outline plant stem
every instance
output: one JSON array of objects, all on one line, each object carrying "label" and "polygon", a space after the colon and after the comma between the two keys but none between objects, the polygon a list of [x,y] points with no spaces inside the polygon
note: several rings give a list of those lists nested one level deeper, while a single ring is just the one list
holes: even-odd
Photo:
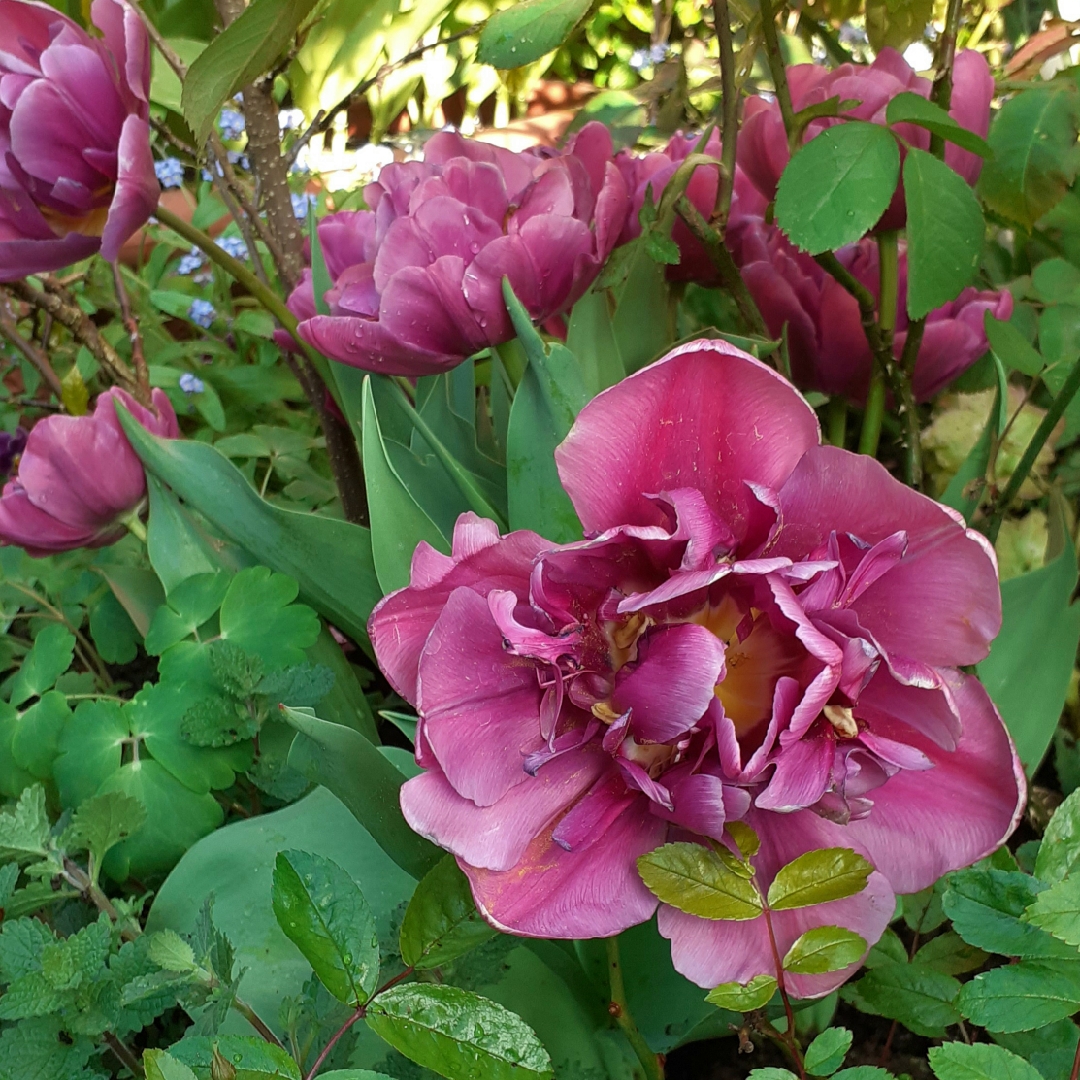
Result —
[{"label": "plant stem", "polygon": [[118,1060],[126,1068],[136,1077],[144,1077],[145,1073],[141,1064],[134,1054],[117,1036],[110,1032],[106,1032],[102,1037],[104,1043]]},{"label": "plant stem", "polygon": [[786,988],[783,965],[776,941],[769,906],[763,902],[763,911],[775,967],[778,988],[785,1010],[787,1027],[782,1037],[793,1060],[797,1066],[801,1080],[807,1080],[801,1052],[794,1033],[794,1014]]},{"label": "plant stem", "polygon": [[767,327],[754,299],[738,271],[733,259],[722,238],[684,194],[675,203],[675,211],[705,248],[725,287],[730,291],[742,318],[748,329],[756,336],[766,339],[770,336]]},{"label": "plant stem", "polygon": [[113,262],[114,287],[121,312],[121,318],[128,333],[137,383],[137,391],[135,395],[141,404],[149,406],[151,399],[151,391],[146,360],[137,320],[133,314],[123,279],[119,262]]},{"label": "plant stem", "polygon": [[879,267],[878,347],[875,351],[874,361],[859,446],[859,453],[875,456],[878,448],[885,403],[886,388],[885,384],[895,327],[898,290],[898,242],[896,232],[886,232],[878,237]]},{"label": "plant stem", "polygon": [[53,368],[46,352],[25,339],[18,331],[16,322],[4,311],[4,306],[0,306],[0,334],[19,350],[23,355],[40,373],[58,401],[62,401],[63,389],[61,381]]},{"label": "plant stem", "polygon": [[1078,1044],[1074,1059],[1070,1073],[1069,1080],[1080,1080],[1080,1041]]},{"label": "plant stem", "polygon": [[846,441],[846,434],[848,407],[845,399],[839,395],[832,398],[829,402],[827,412],[827,440],[830,445],[843,448]]},{"label": "plant stem", "polygon": [[728,0],[713,0],[714,22],[718,43],[722,90],[721,112],[722,166],[718,179],[717,198],[712,219],[722,234],[726,228],[733,194],[733,179],[735,175],[738,126],[738,106],[739,102],[735,79],[735,61]]},{"label": "plant stem", "polygon": [[782,55],[780,51],[776,28],[776,16],[770,0],[760,0],[762,27],[769,66],[785,130],[789,140],[789,150],[793,154],[796,148],[791,142],[796,132],[795,116]]},{"label": "plant stem", "polygon": [[147,542],[147,531],[146,527],[138,516],[138,511],[136,510],[123,518],[122,521],[126,528],[144,544]]},{"label": "plant stem", "polygon": [[607,959],[611,999],[608,1009],[610,1015],[615,1019],[634,1051],[644,1071],[646,1080],[664,1080],[664,1071],[660,1059],[651,1049],[634,1022],[627,1000],[619,955],[618,938],[613,936],[606,939]]},{"label": "plant stem", "polygon": [[1031,470],[1039,453],[1068,406],[1080,388],[1080,360],[1076,360],[1061,389],[1054,399],[1028,444],[1021,459],[996,503],[987,534],[991,542],[995,542],[1004,515],[1015,498]]},{"label": "plant stem", "polygon": [[275,1034],[255,1012],[250,1005],[238,998],[234,998],[232,1005],[234,1009],[247,1019],[252,1026],[264,1040],[284,1050],[284,1046]]}]

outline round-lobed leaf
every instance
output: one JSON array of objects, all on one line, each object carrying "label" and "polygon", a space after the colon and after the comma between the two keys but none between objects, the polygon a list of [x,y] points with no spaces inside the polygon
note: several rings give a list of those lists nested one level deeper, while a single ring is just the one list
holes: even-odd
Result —
[{"label": "round-lobed leaf", "polygon": [[758,918],[763,908],[761,898],[752,881],[734,872],[714,851],[699,844],[680,842],[668,844],[638,858],[638,870],[646,886],[662,901],[682,911],[707,919],[740,921]]},{"label": "round-lobed leaf", "polygon": [[776,221],[795,245],[812,254],[835,249],[859,239],[879,220],[891,201],[899,177],[900,161],[896,139],[885,127],[860,121],[852,121],[830,127],[804,145],[792,156],[779,181],[775,206]]}]

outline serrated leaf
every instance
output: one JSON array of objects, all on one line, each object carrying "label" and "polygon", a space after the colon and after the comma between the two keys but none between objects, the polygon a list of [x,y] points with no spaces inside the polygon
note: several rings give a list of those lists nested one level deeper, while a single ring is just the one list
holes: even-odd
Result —
[{"label": "serrated leaf", "polygon": [[907,310],[910,319],[918,319],[956,298],[975,276],[984,241],[985,224],[979,203],[965,180],[935,156],[919,149],[910,148],[903,164],[903,183],[907,213]]},{"label": "serrated leaf", "polygon": [[1036,878],[1051,884],[1059,881],[1080,868],[1080,788],[1069,795],[1054,813],[1045,831],[1036,859],[1034,871]]},{"label": "serrated leaf", "polygon": [[12,682],[9,700],[12,705],[19,706],[34,697],[40,697],[54,685],[58,677],[70,667],[74,655],[75,637],[69,630],[56,622],[45,626],[38,634],[29,653],[24,658],[22,664]]},{"label": "serrated leaf", "polygon": [[1042,1080],[1041,1074],[1030,1063],[1001,1046],[987,1043],[964,1044],[956,1041],[929,1049],[929,1059],[932,1070],[939,1080]]},{"label": "serrated leaf", "polygon": [[39,920],[23,917],[15,919],[5,919],[0,930],[0,980],[10,983],[30,972],[40,971],[42,953],[47,944],[55,940],[55,934]]},{"label": "serrated leaf", "polygon": [[146,814],[144,807],[137,800],[117,792],[110,792],[92,797],[81,804],[75,813],[66,836],[70,845],[77,850],[81,848],[89,851],[95,863],[99,865],[109,851],[124,838],[138,831],[145,822]]},{"label": "serrated leaf", "polygon": [[935,937],[919,948],[912,960],[912,963],[946,974],[954,976],[977,970],[983,966],[989,956],[986,952],[965,942],[958,934],[949,931]]},{"label": "serrated leaf", "polygon": [[796,246],[813,254],[835,249],[858,240],[879,220],[891,201],[899,178],[900,158],[896,140],[885,127],[860,121],[851,121],[828,128],[798,149],[785,168],[778,185],[775,209],[777,223]]},{"label": "serrated leaf", "polygon": [[1029,875],[1018,872],[969,869],[951,874],[943,898],[944,911],[952,921],[954,930],[966,943],[989,952],[1028,959],[1065,959],[1073,955],[1068,947],[1044,931],[1021,920],[1025,910],[1034,903],[1040,890],[1040,883]]},{"label": "serrated leaf", "polygon": [[638,871],[646,885],[661,901],[688,913],[709,919],[730,920],[747,920],[757,918],[763,910],[761,898],[752,882],[732,871],[714,851],[699,844],[680,842],[665,845],[637,858]]},{"label": "serrated leaf", "polygon": [[264,668],[262,659],[257,654],[251,653],[231,640],[217,640],[209,643],[207,657],[210,671],[219,688],[232,697],[242,699],[249,697],[255,693],[257,685],[262,680]]},{"label": "serrated leaf", "polygon": [[1049,933],[1069,945],[1080,946],[1080,875],[1073,875],[1062,880],[1040,894],[1026,912],[1025,920]]},{"label": "serrated leaf", "polygon": [[305,663],[265,675],[257,687],[257,692],[268,697],[271,705],[284,704],[296,707],[315,707],[334,687],[337,678],[330,668],[322,664]]},{"label": "serrated leaf", "polygon": [[839,926],[819,926],[804,932],[792,945],[783,959],[784,970],[799,974],[819,974],[841,970],[859,961],[867,951],[867,942],[860,935]]},{"label": "serrated leaf", "polygon": [[195,1073],[186,1065],[179,1061],[164,1050],[149,1049],[144,1052],[143,1059],[146,1080],[197,1080]]},{"label": "serrated leaf", "polygon": [[706,1000],[717,1007],[737,1012],[747,1012],[762,1008],[770,1001],[777,988],[777,981],[772,975],[758,974],[747,983],[729,982],[715,986],[706,996]]},{"label": "serrated leaf", "polygon": [[217,748],[233,745],[241,741],[254,738],[259,732],[260,728],[258,721],[244,705],[230,698],[215,696],[196,701],[184,714],[180,727],[180,732],[185,740],[198,747]]},{"label": "serrated leaf", "polygon": [[315,0],[255,0],[233,23],[215,37],[193,62],[184,80],[181,98],[184,115],[199,144],[205,142],[219,108],[240,89],[270,69],[279,56],[286,52],[295,32],[315,5]]},{"label": "serrated leaf", "polygon": [[939,1035],[947,1028],[958,1021],[959,1015],[954,1003],[960,990],[960,983],[952,977],[910,965],[893,962],[885,962],[871,969],[854,987],[860,1000],[868,1003],[877,1014],[899,1021],[915,1033],[931,1037]]},{"label": "serrated leaf", "polygon": [[367,1025],[403,1055],[451,1080],[474,1080],[478,1075],[487,1080],[532,1080],[554,1076],[550,1057],[533,1030],[519,1016],[495,1002],[450,985],[414,984],[396,986],[378,997],[367,1011]]},{"label": "serrated leaf", "polygon": [[42,972],[34,971],[21,976],[10,984],[0,999],[0,1020],[17,1021],[48,1015],[59,1010],[65,1002],[65,994],[52,985]]},{"label": "serrated leaf", "polygon": [[923,128],[983,158],[990,158],[992,154],[989,144],[977,134],[962,126],[944,109],[916,93],[905,91],[892,98],[886,108],[886,122],[890,125],[909,123]]},{"label": "serrated leaf", "polygon": [[19,874],[19,865],[13,861],[0,866],[0,912],[7,905],[15,890]]},{"label": "serrated leaf", "polygon": [[751,1070],[746,1080],[796,1080],[794,1073],[787,1069],[772,1067],[768,1067]]},{"label": "serrated leaf", "polygon": [[824,903],[854,895],[862,891],[873,868],[865,858],[852,850],[838,847],[819,850],[805,853],[783,867],[778,871],[768,891],[768,905],[775,910],[787,910]]},{"label": "serrated leaf", "polygon": [[45,856],[49,850],[50,824],[46,809],[45,791],[41,785],[35,785],[23,791],[14,807],[4,807],[0,812],[0,858],[23,863],[31,859]]},{"label": "serrated leaf", "polygon": [[276,860],[273,878],[273,907],[279,926],[302,952],[325,987],[339,1000],[351,1006],[363,1005],[375,989],[379,971],[379,951],[374,917],[359,887],[346,871],[332,861],[321,856],[293,850],[280,853]]},{"label": "serrated leaf", "polygon": [[481,918],[474,903],[468,880],[452,856],[448,855],[423,877],[413,894],[401,925],[400,946],[403,961],[414,968],[427,969],[441,966],[463,955],[493,936],[496,931]]},{"label": "serrated leaf", "polygon": [[22,1021],[9,1027],[0,1034],[0,1076],[5,1080],[89,1080],[84,1068],[96,1048],[90,1040],[81,1036],[73,1038],[66,1031],[62,1033],[62,1023],[58,1017],[49,1016]]},{"label": "serrated leaf", "polygon": [[978,975],[962,989],[957,1004],[962,1014],[975,1023],[993,1031],[1012,1032],[1032,1030],[1071,1015],[1080,1008],[1080,960],[1067,961],[1026,961],[998,968]]},{"label": "serrated leaf", "polygon": [[814,1038],[806,1049],[804,1056],[804,1066],[811,1075],[823,1077],[831,1075],[841,1066],[854,1038],[851,1031],[842,1027],[829,1027]]},{"label": "serrated leaf", "polygon": [[503,69],[517,68],[539,59],[562,44],[589,9],[591,0],[525,0],[510,8],[495,12],[482,27],[476,58],[481,62]]},{"label": "serrated leaf", "polygon": [[301,1080],[301,1074],[292,1057],[283,1049],[255,1036],[220,1035],[212,1037],[204,1036],[188,1036],[171,1046],[169,1051],[177,1060],[191,1069],[199,1080],[211,1080],[210,1073],[215,1050],[236,1069],[236,1080]]},{"label": "serrated leaf", "polygon": [[150,960],[160,968],[173,972],[187,972],[197,967],[192,946],[174,931],[166,929],[149,935],[147,954]]}]

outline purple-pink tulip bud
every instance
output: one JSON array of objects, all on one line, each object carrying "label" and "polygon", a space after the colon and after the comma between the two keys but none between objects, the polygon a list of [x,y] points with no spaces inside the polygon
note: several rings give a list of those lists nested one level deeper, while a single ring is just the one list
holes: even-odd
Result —
[{"label": "purple-pink tulip bud", "polygon": [[[786,69],[793,107],[797,111],[838,96],[841,102],[852,100],[860,103],[842,115],[884,125],[887,104],[901,92],[912,92],[929,99],[932,82],[917,75],[897,51],[885,47],[869,67],[846,63],[833,70],[807,63]],[[777,184],[791,154],[778,103],[758,96],[748,99],[738,145],[738,163],[762,195],[771,201],[775,197]],[[985,57],[973,50],[963,50],[955,56],[950,115],[962,126],[985,138],[988,131],[994,82]],[[946,143],[945,162],[973,186],[980,173],[982,158],[951,143]],[[899,183],[892,201],[876,228],[900,229],[907,219],[902,188]],[[924,150],[929,148],[930,132],[920,127],[901,123],[894,130],[907,144]],[[813,120],[805,129],[804,143],[841,120],[828,117]]]},{"label": "purple-pink tulip bud", "polygon": [[299,335],[328,357],[369,370],[412,377],[445,371],[476,352],[515,337],[501,290],[504,276],[532,318],[540,323],[569,309],[594,280],[623,227],[629,205],[625,184],[613,161],[611,137],[604,125],[590,122],[561,154],[537,150],[517,153],[444,131],[426,143],[423,161],[388,164],[364,193],[370,210],[337,214],[320,222],[319,235],[333,287],[325,294],[331,315],[316,315],[310,274],[306,274],[288,302],[301,321]]},{"label": "purple-pink tulip bud", "polygon": [[50,5],[19,0],[0,0],[0,281],[55,270],[99,252],[108,260],[116,259],[124,242],[149,219],[160,195],[149,140],[148,111],[150,52],[145,26],[134,11],[115,0],[92,0],[92,20],[103,36],[93,37]]},{"label": "purple-pink tulip bud", "polygon": [[0,500],[0,543],[19,545],[36,556],[83,547],[100,547],[117,541],[125,532],[124,518],[137,511],[146,495],[145,469],[122,431],[114,405],[119,400],[143,427],[155,435],[166,438],[180,437],[176,416],[166,395],[160,388],[152,391],[152,409],[141,406],[126,392],[115,387],[98,396],[94,413],[81,416],[53,415],[39,422],[29,434],[15,477],[5,485]]},{"label": "purple-pink tulip bud", "polygon": [[[735,260],[772,336],[778,338],[786,331],[793,380],[800,388],[844,396],[859,404],[865,400],[873,365],[856,300],[809,256],[797,250],[775,226],[767,226],[760,217],[746,217],[734,222],[728,236]],[[988,347],[983,321],[985,311],[1004,321],[1012,315],[1013,299],[1008,291],[981,291],[968,287],[953,301],[929,313],[914,374],[913,387],[917,401],[928,401],[985,354]],[[878,250],[873,240],[865,239],[836,253],[850,272],[877,296],[878,290]],[[906,288],[907,256],[901,243],[897,316],[893,350],[899,358],[907,338]]]}]

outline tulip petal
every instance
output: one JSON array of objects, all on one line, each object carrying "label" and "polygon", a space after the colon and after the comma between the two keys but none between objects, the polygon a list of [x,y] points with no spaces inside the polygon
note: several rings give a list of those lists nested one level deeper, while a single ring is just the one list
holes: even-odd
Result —
[{"label": "tulip petal", "polygon": [[124,123],[117,150],[118,162],[118,175],[115,192],[102,238],[101,254],[107,261],[115,261],[123,245],[148,220],[156,206],[160,193],[149,143],[149,127],[145,119],[130,115]]}]

